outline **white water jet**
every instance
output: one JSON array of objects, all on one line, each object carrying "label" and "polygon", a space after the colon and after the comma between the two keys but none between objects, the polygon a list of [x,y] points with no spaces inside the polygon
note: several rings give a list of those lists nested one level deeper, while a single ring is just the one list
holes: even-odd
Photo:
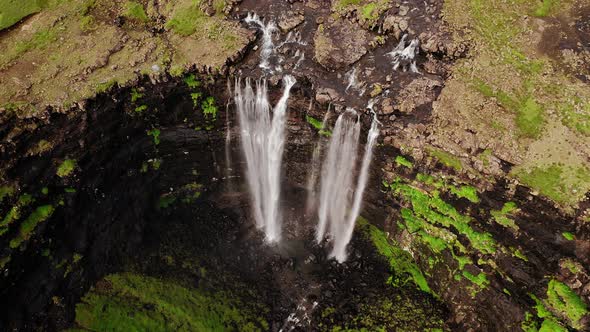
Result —
[{"label": "white water jet", "polygon": [[260,55],[261,59],[259,66],[264,69],[269,70],[271,69],[270,62],[270,58],[274,51],[275,47],[273,41],[273,34],[278,30],[276,24],[272,21],[270,21],[266,24],[261,20],[257,14],[248,13],[247,17],[245,18],[245,22],[251,24],[255,24],[261,29],[262,33],[262,47]]},{"label": "white water jet", "polygon": [[316,233],[316,239],[318,243],[322,242],[327,232],[329,233],[333,244],[333,249],[330,256],[335,258],[340,262],[344,262],[347,257],[346,248],[351,239],[355,224],[360,212],[363,194],[368,180],[368,171],[372,156],[372,151],[379,133],[379,123],[375,116],[369,132],[366,145],[355,188],[353,184],[356,175],[355,170],[357,159],[357,147],[359,142],[360,122],[354,110],[350,109],[340,115],[336,123],[330,143],[328,154],[324,163],[322,171],[319,217],[318,227]]},{"label": "white water jet", "polygon": [[246,158],[247,168],[246,175],[253,201],[253,211],[257,226],[264,231],[268,242],[276,242],[280,240],[282,223],[279,209],[280,187],[280,173],[285,140],[285,128],[287,104],[291,88],[296,82],[293,76],[287,75],[283,79],[284,90],[282,96],[273,111],[271,121],[271,108],[268,98],[268,93],[266,81],[257,82],[255,93],[249,78],[245,82],[245,86],[242,90],[240,80],[236,82],[235,92],[234,96],[240,123],[242,148]]},{"label": "white water jet", "polygon": [[[228,99],[226,106],[226,115],[225,113],[226,121],[226,126],[225,149],[225,159],[226,163],[225,168],[225,180],[227,183],[227,191],[233,191],[232,178],[231,180],[232,174],[231,147],[231,126],[229,116],[229,110],[230,100]],[[228,95],[232,96],[231,95],[231,85],[229,79],[227,82]]]},{"label": "white water jet", "polygon": [[319,222],[316,234],[316,239],[319,244],[323,240],[326,233],[329,221],[330,233],[334,235],[337,225],[345,221],[351,195],[353,191],[352,187],[359,135],[360,131],[360,125],[356,111],[350,108],[339,116],[335,125],[328,151],[322,170],[320,197]]},{"label": "white water jet", "polygon": [[356,221],[360,213],[360,209],[364,192],[368,179],[368,172],[372,157],[372,151],[379,133],[379,126],[380,124],[375,114],[373,113],[374,118],[371,127],[369,131],[363,159],[355,192],[354,199],[348,220],[345,224],[341,224],[339,228],[337,228],[337,234],[333,234],[334,238],[334,246],[331,255],[341,262],[345,261],[347,257],[346,248],[347,244],[350,242],[355,227]]},{"label": "white water jet", "polygon": [[419,41],[417,38],[412,40],[407,47],[406,44],[407,34],[404,34],[400,40],[398,44],[388,55],[392,57],[393,61],[393,69],[396,70],[401,67],[405,71],[409,67],[410,71],[415,73],[419,73],[416,63],[416,57],[419,51]]}]

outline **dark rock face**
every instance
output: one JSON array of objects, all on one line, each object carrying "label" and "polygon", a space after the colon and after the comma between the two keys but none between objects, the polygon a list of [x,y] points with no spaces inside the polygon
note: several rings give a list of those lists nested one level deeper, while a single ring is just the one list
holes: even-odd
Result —
[{"label": "dark rock face", "polygon": [[347,21],[338,21],[319,26],[314,38],[315,48],[315,57],[317,62],[329,70],[335,70],[347,67],[352,64],[358,61],[367,51],[370,36],[365,30],[359,29],[353,24]]}]

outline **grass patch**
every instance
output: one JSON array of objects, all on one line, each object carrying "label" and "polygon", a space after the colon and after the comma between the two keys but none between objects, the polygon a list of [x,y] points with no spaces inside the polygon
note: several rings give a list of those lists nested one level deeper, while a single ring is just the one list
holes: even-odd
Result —
[{"label": "grass patch", "polygon": [[142,4],[139,3],[135,1],[128,1],[125,5],[125,9],[124,16],[133,19],[137,20],[141,22],[145,22],[149,21],[149,19]]},{"label": "grass patch", "polygon": [[20,218],[22,209],[31,204],[34,200],[32,196],[28,194],[24,194],[19,197],[16,203],[8,212],[4,217],[0,223],[0,235],[5,234],[8,230],[9,227],[12,223]]},{"label": "grass patch", "polygon": [[193,34],[197,31],[203,31],[203,28],[206,22],[209,18],[202,12],[197,3],[193,3],[193,4],[187,7],[178,9],[175,13],[173,17],[166,23],[166,27],[170,29],[176,33],[185,36],[189,36]]},{"label": "grass patch", "polygon": [[15,24],[24,18],[30,15],[38,12],[42,10],[42,3],[45,1],[37,0],[2,0],[0,3],[0,30],[7,28]]},{"label": "grass patch", "polygon": [[15,190],[14,187],[4,185],[6,186],[0,186],[0,203],[6,198],[8,198],[14,195]]},{"label": "grass patch", "polygon": [[230,330],[249,331],[269,330],[268,323],[262,318],[258,317],[244,309],[244,305],[230,295],[221,292],[211,293],[181,285],[175,281],[161,279],[129,273],[109,275],[86,295],[82,299],[81,303],[76,306],[76,322],[79,327],[87,330],[102,331],[226,331]]},{"label": "grass patch", "polygon": [[547,304],[557,312],[560,316],[565,318],[571,325],[573,327],[577,329],[582,329],[585,327],[581,325],[581,320],[588,312],[587,306],[579,296],[565,284],[554,279],[552,279],[549,283],[547,291]]},{"label": "grass patch", "polygon": [[42,205],[44,206],[39,206],[36,210],[32,212],[26,220],[21,224],[20,229],[18,236],[10,241],[9,246],[14,249],[19,247],[23,242],[28,240],[38,224],[48,219],[52,215],[54,211],[54,207],[51,205]]},{"label": "grass patch", "polygon": [[153,141],[155,145],[159,145],[160,143],[160,136],[161,132],[159,129],[155,128],[148,131],[147,132],[148,136],[152,136],[153,137]]},{"label": "grass patch", "polygon": [[63,178],[68,176],[73,172],[77,165],[77,161],[73,159],[65,159],[58,167],[56,173],[59,177]]},{"label": "grass patch", "polygon": [[561,2],[558,0],[543,0],[535,9],[532,14],[537,17],[545,17],[549,15],[550,15],[554,8],[558,6]]},{"label": "grass patch", "polygon": [[201,104],[201,108],[206,118],[215,120],[217,117],[218,109],[215,105],[215,101],[214,97],[208,96]]},{"label": "grass patch", "polygon": [[518,208],[515,202],[508,202],[503,205],[502,210],[493,210],[490,212],[494,220],[499,224],[505,227],[513,229],[518,231],[519,227],[518,227],[513,219],[509,218],[509,215],[513,214]]},{"label": "grass patch", "polygon": [[473,203],[479,203],[480,201],[476,188],[471,186],[462,186],[458,187],[454,186],[450,186],[450,192],[456,196],[460,198],[464,198],[468,200]]},{"label": "grass patch", "polygon": [[[440,198],[439,194],[436,190],[431,193],[427,193],[413,186],[397,181],[388,185],[392,192],[410,204],[412,209],[403,208],[401,214],[406,226],[410,232],[421,238],[427,236],[436,236],[443,239],[448,243],[456,247],[462,252],[466,250],[451,232],[450,234],[447,229],[453,228],[458,232],[466,237],[473,248],[483,254],[492,254],[496,252],[498,245],[490,233],[475,231],[469,224],[473,220],[468,216],[460,214],[454,207]],[[432,250],[436,251],[437,247]],[[445,228],[437,227],[441,226]]]},{"label": "grass patch", "polygon": [[461,171],[463,167],[461,162],[460,159],[449,153],[438,149],[430,148],[429,147],[428,151],[430,155],[437,159],[439,162],[446,166],[454,169],[457,171]]},{"label": "grass patch", "polygon": [[412,168],[413,166],[412,162],[411,162],[404,157],[405,156],[397,155],[395,159],[395,163],[398,165],[404,166],[408,168]]},{"label": "grass patch", "polygon": [[0,54],[0,69],[7,64],[12,61],[16,59],[25,53],[31,50],[36,49],[43,49],[50,45],[58,40],[56,32],[49,28],[47,29],[42,29],[34,33],[29,39],[25,40],[21,40],[16,43],[13,48],[8,50],[4,50]]},{"label": "grass patch", "polygon": [[569,232],[563,232],[562,235],[566,240],[571,241],[575,239],[575,238],[574,234],[573,234]]},{"label": "grass patch", "polygon": [[365,219],[359,218],[358,224],[363,230],[364,234],[366,234],[375,246],[379,253],[388,259],[391,269],[394,273],[388,282],[397,287],[403,286],[409,282],[412,282],[421,290],[428,293],[434,294],[430,288],[422,272],[417,264],[413,260],[412,256],[398,245],[392,240],[388,239],[386,234],[376,227],[368,223]]},{"label": "grass patch", "polygon": [[590,181],[590,172],[587,168],[583,167],[575,169],[567,169],[558,164],[550,164],[552,165],[541,167],[535,167],[528,171],[520,171],[515,174],[524,184],[545,196],[559,203],[567,204],[572,202],[573,197],[572,192]]}]

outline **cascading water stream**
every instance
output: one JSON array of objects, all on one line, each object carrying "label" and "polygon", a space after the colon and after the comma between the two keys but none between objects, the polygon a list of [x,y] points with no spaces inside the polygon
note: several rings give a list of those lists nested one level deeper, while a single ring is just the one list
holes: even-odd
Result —
[{"label": "cascading water stream", "polygon": [[331,256],[335,257],[340,262],[345,261],[347,256],[346,251],[346,247],[352,237],[356,221],[360,213],[360,209],[364,192],[368,179],[368,172],[372,157],[372,151],[379,133],[379,123],[374,113],[373,121],[369,131],[366,145],[355,193],[351,211],[349,213],[349,217],[347,222],[343,224],[336,230],[336,234],[333,234],[334,238],[334,246]]},{"label": "cascading water stream", "polygon": [[322,173],[319,216],[319,221],[316,236],[317,243],[321,243],[328,231],[333,242],[333,249],[330,256],[334,257],[340,262],[344,262],[347,256],[346,248],[352,236],[356,221],[359,215],[364,192],[368,179],[368,171],[372,156],[372,151],[379,133],[379,123],[375,116],[368,134],[368,138],[355,189],[353,187],[353,179],[355,175],[355,166],[357,159],[357,153],[360,129],[360,122],[354,110],[349,109],[338,117],[330,143],[328,154],[323,166]]},{"label": "cascading water stream", "polygon": [[277,29],[276,24],[272,21],[270,21],[266,24],[260,19],[258,15],[249,13],[246,18],[244,22],[251,24],[256,24],[261,29],[262,33],[262,47],[260,55],[261,59],[259,66],[263,69],[267,70],[271,70],[270,62],[270,58],[274,51],[275,47],[272,39],[273,35]]},{"label": "cascading water stream", "polygon": [[331,234],[336,226],[344,220],[348,209],[349,196],[352,192],[353,177],[360,129],[357,112],[352,109],[347,109],[347,111],[341,114],[337,120],[329,146],[328,153],[322,168],[322,175],[320,197],[319,220],[316,236],[316,241],[321,242],[324,238],[329,224]]},{"label": "cascading water stream", "polygon": [[265,232],[266,238],[270,243],[279,241],[281,236],[281,218],[279,208],[281,164],[285,141],[285,128],[287,104],[291,89],[296,81],[292,76],[286,75],[283,79],[284,89],[283,94],[273,111],[273,115],[271,120],[271,107],[269,102],[266,81],[257,82],[255,93],[249,78],[244,82],[246,87],[242,88],[239,79],[236,83],[234,98],[238,112],[240,124],[242,148],[246,158],[247,168],[246,175],[253,201],[253,211],[257,226]]}]

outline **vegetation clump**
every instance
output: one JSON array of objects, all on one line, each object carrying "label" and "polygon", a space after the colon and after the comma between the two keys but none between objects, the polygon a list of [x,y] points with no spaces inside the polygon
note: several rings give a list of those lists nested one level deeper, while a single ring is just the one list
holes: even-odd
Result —
[{"label": "vegetation clump", "polygon": [[460,171],[464,168],[461,162],[458,158],[447,152],[437,149],[431,148],[430,150],[429,148],[429,153],[441,163],[446,166],[455,169],[456,171]]},{"label": "vegetation clump", "polygon": [[28,240],[38,224],[48,219],[52,215],[54,211],[54,207],[51,205],[44,205],[42,206],[38,206],[36,210],[32,212],[26,220],[21,224],[20,229],[19,235],[15,238],[10,241],[10,247],[14,249],[20,247],[21,243]]},{"label": "vegetation clump", "polygon": [[149,19],[144,9],[143,5],[135,1],[128,1],[125,5],[125,10],[124,15],[129,18],[132,19],[139,20],[137,21],[145,22],[149,21]]},{"label": "vegetation clump", "polygon": [[0,31],[11,26],[18,22],[22,19],[29,15],[36,13],[42,10],[42,5],[45,1],[37,0],[31,0],[27,1],[17,0],[5,0],[0,2]]},{"label": "vegetation clump", "polygon": [[509,218],[509,215],[513,214],[518,208],[515,202],[508,202],[503,205],[502,210],[493,210],[490,212],[494,220],[499,224],[505,227],[518,231],[519,227],[518,227],[513,219]]},{"label": "vegetation clump", "polygon": [[76,323],[78,328],[101,331],[163,331],[174,330],[197,331],[225,331],[229,330],[250,331],[268,330],[268,323],[263,319],[255,316],[247,311],[242,310],[240,303],[223,292],[212,293],[186,286],[176,281],[129,273],[122,273],[108,276],[82,298],[82,302],[76,306]]},{"label": "vegetation clump", "polygon": [[60,177],[63,178],[68,176],[73,172],[77,165],[77,161],[73,159],[66,159],[58,166],[56,174]]}]

